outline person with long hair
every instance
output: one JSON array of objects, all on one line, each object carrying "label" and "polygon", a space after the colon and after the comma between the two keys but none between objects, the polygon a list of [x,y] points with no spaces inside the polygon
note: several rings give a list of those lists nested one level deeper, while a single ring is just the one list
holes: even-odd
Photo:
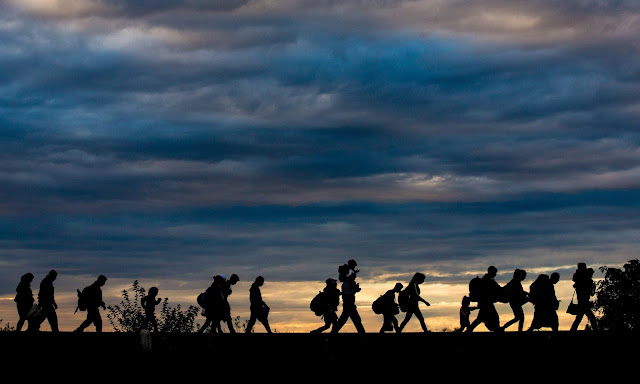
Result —
[{"label": "person with long hair", "polygon": [[16,331],[20,332],[33,306],[35,300],[31,288],[31,283],[34,279],[34,275],[30,273],[22,275],[20,282],[16,288],[16,295],[14,299],[17,305],[17,309],[19,317],[16,327]]},{"label": "person with long hair", "polygon": [[426,276],[422,273],[416,272],[409,283],[407,287],[403,290],[408,298],[405,318],[399,326],[399,333],[403,330],[414,314],[418,319],[424,332],[429,332],[422,314],[419,308],[419,303],[422,302],[428,306],[431,304],[420,296],[420,284],[424,283]]}]

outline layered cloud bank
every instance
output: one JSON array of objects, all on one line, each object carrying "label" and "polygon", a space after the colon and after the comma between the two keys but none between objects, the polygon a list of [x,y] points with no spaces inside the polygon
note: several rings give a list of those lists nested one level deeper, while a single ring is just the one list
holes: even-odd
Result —
[{"label": "layered cloud bank", "polygon": [[391,0],[293,1],[243,0],[207,1],[7,0],[0,2],[0,234],[2,292],[10,297],[22,272],[44,273],[54,267],[71,276],[106,273],[126,279],[142,275],[157,279],[201,279],[205,285],[216,270],[237,270],[285,282],[323,280],[348,258],[360,259],[367,279],[404,279],[422,268],[434,281],[456,284],[493,263],[507,274],[517,267],[539,270],[566,269],[583,260],[595,266],[617,264],[634,257],[638,242],[640,80],[638,43],[640,8],[634,1],[471,1]]}]

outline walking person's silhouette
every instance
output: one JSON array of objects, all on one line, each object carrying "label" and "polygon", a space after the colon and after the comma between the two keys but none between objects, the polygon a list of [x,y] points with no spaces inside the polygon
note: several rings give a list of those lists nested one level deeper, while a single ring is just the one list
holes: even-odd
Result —
[{"label": "walking person's silhouette", "polygon": [[342,312],[337,322],[332,328],[331,333],[338,333],[342,327],[346,324],[347,320],[351,319],[358,333],[365,333],[365,330],[362,324],[361,318],[358,312],[355,300],[356,293],[361,290],[358,283],[355,281],[359,270],[355,269],[357,263],[352,259],[346,264],[339,267],[339,280],[342,281],[341,291],[342,297]]},{"label": "walking person's silhouette", "polygon": [[549,327],[554,331],[558,331],[558,321],[557,310],[559,306],[559,301],[556,296],[554,285],[559,281],[560,277],[559,273],[555,272],[550,275],[543,274],[539,275],[537,279],[531,284],[529,293],[530,299],[534,306],[533,320],[528,331],[533,331],[545,327]]},{"label": "walking person's silhouette", "polygon": [[522,284],[527,275],[525,270],[519,269],[515,269],[512,280],[507,283],[504,288],[507,299],[514,315],[514,318],[506,322],[501,328],[505,330],[514,323],[518,322],[518,331],[523,331],[525,317],[523,309],[522,310],[523,305],[529,301],[528,293],[523,289]]},{"label": "walking person's silhouette", "polygon": [[405,289],[407,296],[407,304],[405,317],[399,327],[399,333],[403,330],[414,314],[418,319],[424,332],[429,332],[422,314],[419,308],[419,303],[422,302],[429,307],[431,304],[420,296],[420,290],[419,285],[425,281],[426,277],[423,273],[416,272],[409,283],[409,284]]},{"label": "walking person's silhouette", "polygon": [[497,274],[497,269],[494,265],[487,268],[487,273],[481,278],[481,289],[480,296],[478,299],[479,312],[476,318],[467,329],[466,332],[472,332],[479,324],[483,323],[488,330],[494,332],[498,332],[502,331],[499,320],[499,315],[495,307],[495,302],[497,302],[502,293],[502,287],[494,280]]},{"label": "walking person's silhouette", "polygon": [[198,332],[201,333],[210,326],[210,333],[215,334],[222,333],[221,323],[226,311],[226,300],[223,293],[224,287],[224,279],[220,274],[213,277],[213,283],[206,289],[204,302],[205,314],[205,322]]},{"label": "walking person's silhouette", "polygon": [[157,287],[151,287],[148,292],[148,295],[141,299],[141,305],[145,312],[145,317],[142,325],[142,329],[148,329],[149,326],[152,326],[155,332],[158,332],[158,323],[155,314],[155,307],[161,302],[161,298],[157,297],[159,291]]},{"label": "walking person's silhouette", "polygon": [[379,333],[383,333],[386,331],[396,331],[397,334],[401,331],[399,327],[398,322],[396,315],[399,314],[399,309],[398,305],[396,301],[396,294],[402,291],[403,287],[403,283],[396,283],[393,289],[386,291],[382,298],[382,306],[383,324],[379,332]]},{"label": "walking person's silhouette", "polygon": [[83,332],[86,328],[92,324],[94,324],[96,333],[102,332],[102,320],[99,309],[101,307],[106,310],[106,306],[103,300],[101,287],[106,283],[107,279],[104,275],[100,275],[95,282],[83,290],[83,295],[85,295],[87,316],[85,320],[73,332]]},{"label": "walking person's silhouette", "polygon": [[38,316],[31,321],[29,320],[28,331],[38,331],[42,322],[46,319],[51,327],[51,331],[55,333],[59,332],[57,313],[56,312],[58,306],[55,300],[55,290],[53,284],[57,277],[57,272],[53,268],[41,282],[38,294],[38,305],[40,312]]},{"label": "walking person's silhouette", "polygon": [[232,292],[231,286],[236,284],[240,280],[238,274],[232,274],[229,279],[224,279],[223,289],[222,292],[225,303],[225,310],[222,317],[222,321],[226,323],[230,333],[235,333],[235,331],[231,315],[231,308],[228,299]]},{"label": "walking person's silhouette", "polygon": [[263,325],[268,333],[272,333],[268,320],[269,308],[263,300],[260,287],[264,285],[264,279],[262,276],[258,276],[252,284],[250,288],[250,317],[245,332],[250,334],[256,321],[260,321]]},{"label": "walking person's silhouette", "polygon": [[456,331],[460,332],[464,332],[470,325],[470,315],[471,311],[479,309],[477,306],[471,306],[471,301],[470,297],[465,295],[462,299],[461,306],[459,310],[460,322],[460,328]]},{"label": "walking person's silhouette", "polygon": [[27,319],[35,301],[31,287],[31,283],[34,279],[34,275],[30,273],[25,273],[21,278],[19,283],[16,288],[16,295],[14,299],[16,303],[19,319],[16,325],[16,330],[17,332],[21,331],[24,324]]},{"label": "walking person's silhouette", "polygon": [[341,292],[337,287],[337,281],[332,278],[328,278],[325,282],[326,286],[321,293],[321,301],[317,304],[321,307],[318,312],[324,321],[324,325],[311,331],[311,333],[320,333],[330,328],[336,324],[338,320],[337,311],[340,301]]},{"label": "walking person's silhouette", "polygon": [[593,330],[598,330],[597,320],[591,309],[592,303],[591,305],[590,297],[595,294],[595,286],[593,279],[594,270],[591,268],[587,268],[585,263],[579,263],[576,271],[574,274],[572,279],[574,283],[575,293],[577,297],[577,303],[579,312],[576,316],[574,321],[570,329],[572,331],[577,331],[579,325],[585,315],[586,315]]}]

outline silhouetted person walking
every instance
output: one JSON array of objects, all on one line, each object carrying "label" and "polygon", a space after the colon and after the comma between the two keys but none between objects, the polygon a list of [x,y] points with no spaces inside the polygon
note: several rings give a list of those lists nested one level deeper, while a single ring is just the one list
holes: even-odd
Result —
[{"label": "silhouetted person walking", "polygon": [[260,287],[264,284],[264,279],[262,276],[258,276],[255,280],[250,289],[250,317],[245,332],[250,334],[256,321],[256,320],[260,321],[263,325],[268,333],[272,333],[268,321],[269,308],[262,298]]},{"label": "silhouetted person walking", "polygon": [[83,332],[89,325],[94,324],[97,333],[102,332],[102,320],[99,309],[101,307],[106,310],[106,306],[103,300],[101,287],[104,286],[107,279],[104,275],[100,275],[95,282],[82,291],[86,305],[87,317],[74,332]]},{"label": "silhouetted person walking", "polygon": [[522,288],[522,282],[526,277],[526,271],[517,268],[514,272],[512,280],[507,283],[504,288],[507,299],[514,315],[514,318],[505,323],[501,328],[505,330],[514,323],[518,322],[518,331],[523,331],[525,316],[522,306],[529,301],[528,293]]},{"label": "silhouetted person walking", "polygon": [[359,270],[355,269],[357,265],[355,261],[350,259],[348,263],[339,267],[339,280],[342,281],[341,291],[342,297],[342,312],[337,322],[333,327],[331,333],[338,333],[342,327],[346,324],[347,320],[351,319],[358,333],[365,333],[365,330],[362,324],[360,315],[359,315],[355,301],[355,294],[361,290],[358,283],[355,280]]},{"label": "silhouetted person walking", "polygon": [[480,297],[478,299],[479,314],[467,329],[466,332],[472,332],[479,324],[483,323],[487,329],[493,332],[498,332],[502,331],[499,321],[499,316],[494,304],[497,302],[502,293],[502,288],[494,279],[497,274],[497,268],[491,265],[488,269],[486,274],[482,277]]},{"label": "silhouetted person walking", "polygon": [[22,276],[20,281],[16,288],[16,294],[14,301],[16,302],[19,319],[16,326],[16,331],[21,331],[24,324],[27,319],[35,301],[31,288],[31,283],[34,279],[34,275],[30,273],[27,273]]},{"label": "silhouetted person walking", "polygon": [[220,275],[213,276],[213,281],[209,288],[205,291],[205,314],[206,320],[202,327],[197,331],[200,333],[210,326],[211,328],[210,333],[215,334],[222,333],[221,323],[226,311],[226,302],[223,291],[224,291],[224,278]]},{"label": "silhouetted person walking", "polygon": [[148,292],[148,295],[141,299],[141,305],[145,312],[145,318],[142,325],[142,329],[147,329],[151,325],[156,333],[158,331],[158,325],[157,320],[155,314],[155,307],[161,302],[161,298],[157,297],[159,291],[157,287],[151,287]]},{"label": "silhouetted person walking", "polygon": [[425,275],[419,272],[416,272],[409,283],[406,289],[407,297],[407,308],[405,318],[399,326],[399,333],[403,330],[413,315],[416,315],[424,332],[429,332],[426,325],[424,318],[419,308],[419,303],[422,302],[429,307],[431,304],[420,296],[420,290],[419,285],[423,283],[426,279]]},{"label": "silhouetted person walking", "polygon": [[399,308],[396,299],[396,294],[402,291],[404,285],[400,283],[396,283],[393,289],[386,291],[382,298],[382,306],[383,324],[379,332],[379,333],[383,333],[386,331],[395,331],[399,334],[400,330],[396,316],[399,312]]},{"label": "silhouetted person walking", "polygon": [[560,280],[560,276],[556,271],[550,275],[543,274],[539,275],[537,279],[531,284],[529,293],[530,299],[534,306],[533,320],[528,331],[536,330],[545,327],[549,327],[554,331],[558,331],[558,321],[557,310],[559,306],[559,302],[556,296],[554,285]]},{"label": "silhouetted person walking", "polygon": [[587,316],[593,330],[598,330],[597,320],[591,309],[592,303],[591,305],[590,297],[595,294],[595,286],[593,279],[594,270],[591,268],[587,268],[585,263],[579,263],[576,271],[574,274],[572,279],[574,283],[575,293],[577,297],[577,304],[580,312],[577,314],[570,330],[573,331],[577,331],[579,325],[585,315]]},{"label": "silhouetted person walking", "polygon": [[460,310],[459,308],[460,324],[460,328],[456,331],[461,332],[466,330],[470,325],[470,315],[471,311],[479,309],[477,306],[471,306],[471,299],[465,295],[462,300]]},{"label": "silhouetted person walking", "polygon": [[57,277],[57,273],[55,270],[51,270],[41,282],[38,294],[38,306],[40,309],[40,313],[33,321],[29,320],[28,331],[38,331],[42,323],[45,319],[49,322],[52,332],[59,332],[57,315],[56,311],[58,307],[54,295],[55,288],[54,290],[53,282]]},{"label": "silhouetted person walking", "polygon": [[225,302],[226,309],[222,320],[226,323],[230,333],[235,333],[235,331],[231,315],[231,310],[230,305],[228,299],[232,292],[231,286],[235,285],[240,279],[237,274],[232,274],[229,279],[225,279],[223,286],[223,291],[222,291]]},{"label": "silhouetted person walking", "polygon": [[330,328],[336,324],[338,320],[337,311],[340,301],[341,292],[337,287],[337,280],[329,278],[325,281],[326,285],[322,292],[321,302],[318,304],[323,308],[320,308],[319,312],[324,321],[324,325],[316,329],[311,331],[311,333],[320,333]]}]

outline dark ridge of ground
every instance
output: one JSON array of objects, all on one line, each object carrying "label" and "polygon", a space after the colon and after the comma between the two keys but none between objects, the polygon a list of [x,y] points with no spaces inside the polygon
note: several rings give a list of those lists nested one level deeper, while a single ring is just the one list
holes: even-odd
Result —
[{"label": "dark ridge of ground", "polygon": [[244,362],[259,362],[269,364],[298,365],[313,362],[322,362],[326,363],[348,361],[352,364],[366,363],[369,367],[400,360],[406,363],[417,364],[444,362],[486,363],[507,366],[524,362],[533,367],[544,361],[561,365],[584,364],[596,360],[604,366],[624,370],[626,362],[633,361],[636,366],[640,355],[640,337],[636,334],[617,334],[606,332],[537,331],[493,333],[488,332],[458,333],[453,332],[362,334],[353,333],[325,334],[282,333],[268,334],[264,333],[211,335],[207,334],[151,334],[147,337],[137,333],[93,332],[78,333],[62,332],[57,334],[46,332],[31,334],[24,332],[0,332],[0,344],[3,350],[15,356],[38,356],[54,358],[68,358],[73,355],[80,359],[94,356],[126,358],[133,355],[162,357],[171,356],[183,359],[204,359],[221,364]]}]

